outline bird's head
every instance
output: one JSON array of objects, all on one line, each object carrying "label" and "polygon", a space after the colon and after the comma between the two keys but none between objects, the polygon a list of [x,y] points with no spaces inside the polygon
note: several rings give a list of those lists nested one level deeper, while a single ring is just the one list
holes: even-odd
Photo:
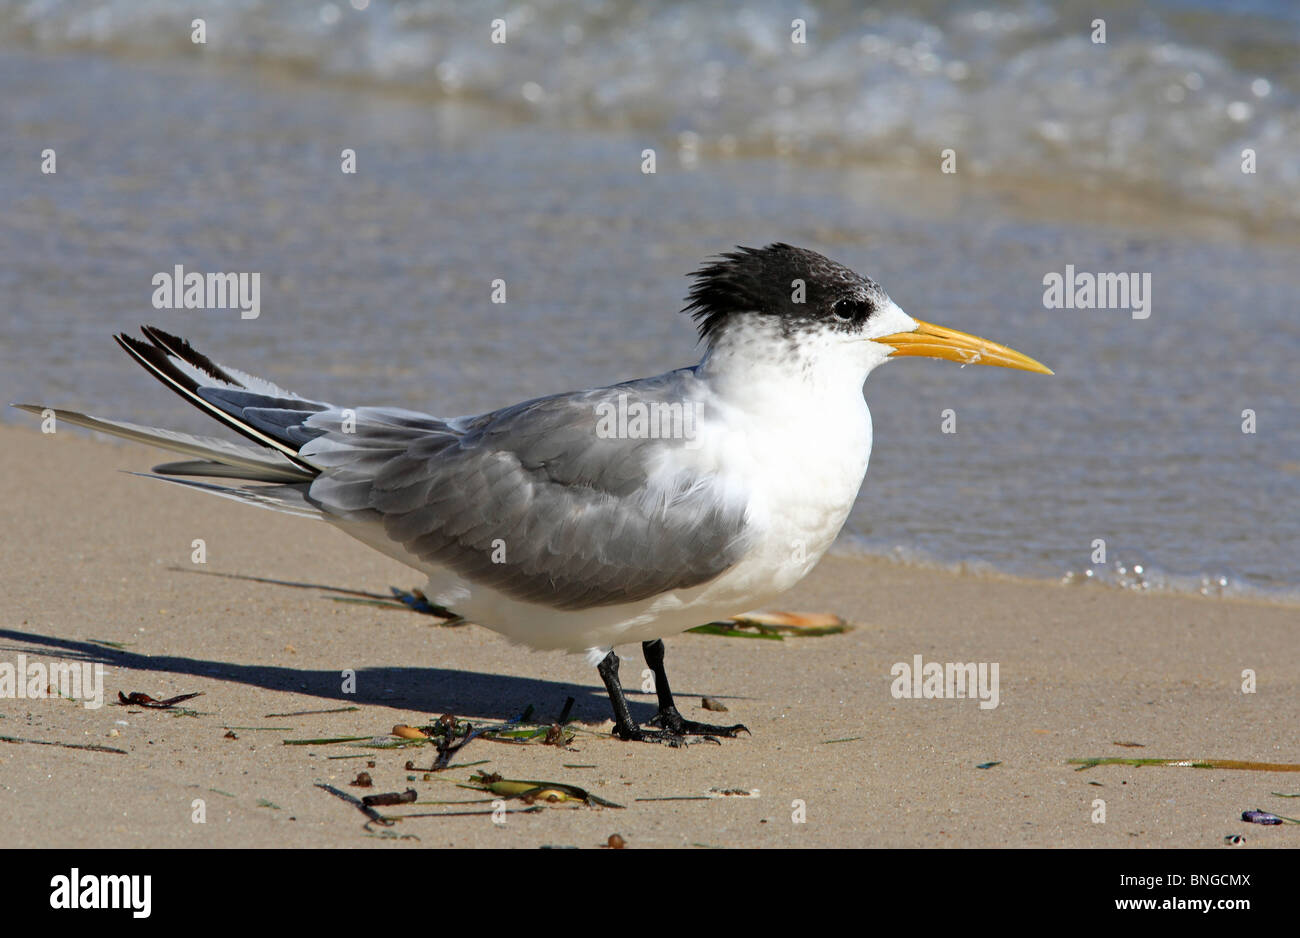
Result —
[{"label": "bird's head", "polygon": [[1048,367],[1012,349],[978,337],[911,318],[893,301],[879,284],[811,250],[776,242],[760,249],[741,247],[696,271],[685,309],[696,321],[701,338],[712,348],[724,341],[735,341],[758,335],[776,339],[802,349],[816,349],[818,355],[852,359],[866,373],[890,358],[905,356],[939,358],[966,364],[993,365],[1050,374]]}]

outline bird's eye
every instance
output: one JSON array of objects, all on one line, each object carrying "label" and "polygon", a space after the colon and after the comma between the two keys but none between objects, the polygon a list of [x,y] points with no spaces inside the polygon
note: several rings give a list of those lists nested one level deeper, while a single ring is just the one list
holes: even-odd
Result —
[{"label": "bird's eye", "polygon": [[847,322],[856,321],[862,319],[868,311],[867,304],[861,300],[849,298],[836,300],[832,307],[832,313],[837,320]]}]

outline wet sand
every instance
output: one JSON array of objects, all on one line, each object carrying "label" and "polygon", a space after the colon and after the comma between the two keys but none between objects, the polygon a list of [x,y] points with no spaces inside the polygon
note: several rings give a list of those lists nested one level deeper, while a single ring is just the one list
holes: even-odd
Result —
[{"label": "wet sand", "polygon": [[[1196,758],[1299,762],[1294,703],[1300,696],[1300,663],[1289,653],[1300,616],[1295,607],[960,575],[849,557],[829,557],[790,597],[784,608],[838,612],[856,626],[847,635],[768,641],[685,634],[668,640],[668,667],[684,716],[745,722],[754,736],[677,750],[608,739],[607,705],[597,675],[579,656],[529,652],[480,627],[440,628],[427,616],[330,601],[324,592],[197,573],[228,573],[379,592],[421,585],[422,578],[320,523],[274,515],[116,471],[146,471],[160,457],[144,448],[0,427],[0,465],[15,497],[6,503],[0,660],[89,660],[106,664],[105,698],[140,691],[157,698],[196,692],[195,717],[109,704],[95,711],[69,700],[0,700],[0,736],[117,748],[126,754],[23,744],[0,745],[0,833],[10,846],[599,846],[617,831],[631,847],[742,846],[1219,846],[1226,834],[1244,834],[1251,846],[1296,846],[1299,828],[1246,825],[1239,818],[1246,808],[1295,814],[1274,792],[1300,792],[1300,773],[1103,765],[1079,773],[1066,760],[1087,757]],[[427,780],[403,766],[429,766],[433,752],[283,745],[284,739],[384,735],[397,723],[424,724],[444,713],[502,721],[530,705],[552,717],[572,694],[580,732],[571,749],[472,741],[455,763],[489,759],[488,772],[577,784],[625,809],[557,806],[495,824],[487,817],[412,818],[389,829],[406,840],[368,839],[360,812],[315,786],[319,781],[358,795],[415,788],[421,800],[470,800],[476,793],[455,787],[477,769],[452,769]],[[920,654],[925,661],[998,663],[1000,706],[983,711],[976,700],[894,699],[890,667]],[[624,683],[639,685],[639,650],[624,648]],[[638,801],[708,795],[712,789],[758,791],[704,800]],[[300,717],[266,715],[349,706],[357,711]],[[652,715],[651,695],[634,694],[635,717]],[[726,715],[700,709],[705,693],[727,703]],[[195,538],[206,541],[207,566],[190,563]],[[1257,672],[1258,692],[1241,693],[1242,669]],[[356,694],[341,693],[342,670],[356,669]],[[364,768],[375,780],[371,790],[347,784]],[[455,810],[433,806],[401,806],[387,814]],[[1106,822],[1093,823],[1096,798],[1105,801]],[[194,823],[195,799],[203,799],[207,823]],[[806,807],[806,823],[793,823],[796,800]]]}]

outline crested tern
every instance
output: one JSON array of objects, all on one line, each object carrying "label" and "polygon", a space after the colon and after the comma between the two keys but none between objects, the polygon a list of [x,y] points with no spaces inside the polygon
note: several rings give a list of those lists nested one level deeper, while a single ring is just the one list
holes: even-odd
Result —
[{"label": "crested tern", "polygon": [[[446,608],[532,648],[587,652],[609,693],[618,738],[680,745],[688,737],[733,736],[747,728],[686,721],[676,709],[664,668],[663,637],[768,604],[806,576],[838,536],[864,480],[872,444],[872,422],[862,389],[869,372],[894,357],[919,356],[1052,374],[1043,364],[996,343],[911,318],[875,282],[811,250],[778,243],[724,253],[694,272],[685,310],[695,319],[705,352],[698,364],[644,379],[535,399],[482,414],[448,418],[384,406],[342,406],[306,398],[208,358],[183,339],[146,325],[143,340],[119,333],[117,343],[160,382],[256,446],[54,410],[58,419],[184,454],[191,458],[154,467],[155,476],[264,507],[323,520],[428,576],[426,596]],[[619,679],[615,646],[638,641],[657,682],[658,713],[644,728],[632,720]],[[41,405],[14,405],[41,415]]]}]

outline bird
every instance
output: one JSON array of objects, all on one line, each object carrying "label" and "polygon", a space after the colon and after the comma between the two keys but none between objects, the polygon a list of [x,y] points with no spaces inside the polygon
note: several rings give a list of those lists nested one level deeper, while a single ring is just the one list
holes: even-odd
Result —
[{"label": "bird", "polygon": [[[873,369],[895,358],[916,356],[1053,374],[1045,365],[1003,345],[910,317],[876,282],[810,249],[779,242],[717,254],[694,271],[683,311],[693,318],[704,353],[698,363],[649,378],[541,397],[473,416],[441,417],[396,407],[337,404],[307,398],[209,358],[184,339],[152,326],[141,326],[143,338],[115,334],[118,345],[154,378],[252,445],[27,404],[15,407],[186,455],[145,474],[253,505],[324,521],[429,577],[424,593],[433,602],[524,646],[585,654],[607,688],[617,739],[677,745],[750,733],[745,725],[711,725],[685,719],[676,707],[665,669],[664,637],[770,604],[806,576],[836,540],[863,485],[874,437],[863,385]],[[616,646],[638,643],[655,680],[658,713],[643,725],[633,720],[622,688]]]}]

